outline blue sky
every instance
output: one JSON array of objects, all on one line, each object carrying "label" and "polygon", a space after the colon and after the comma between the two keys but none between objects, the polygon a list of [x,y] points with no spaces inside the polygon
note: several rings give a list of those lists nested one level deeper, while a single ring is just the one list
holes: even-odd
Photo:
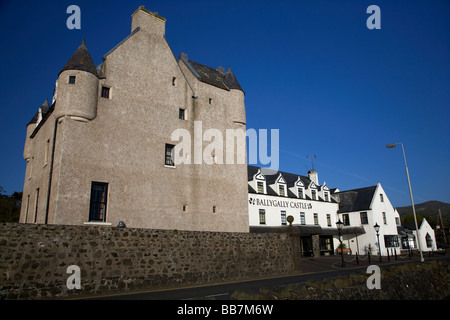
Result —
[{"label": "blue sky", "polygon": [[[212,1],[203,0],[99,1],[76,0],[68,1],[25,1],[1,0],[0,5],[0,20],[2,39],[0,54],[0,100],[3,111],[0,120],[1,154],[0,184],[8,194],[22,189],[25,172],[25,162],[22,157],[26,125],[46,98],[51,100],[55,81],[60,71],[84,38],[95,63],[100,64],[102,56],[131,33],[131,15],[138,6],[142,5],[166,18],[166,37],[175,55],[184,52],[193,60],[211,67],[231,66],[246,94],[247,128],[280,130],[280,170],[305,175],[312,165],[307,156],[316,155],[314,166],[318,172],[320,182],[344,190],[369,186],[381,183],[394,206],[410,205],[410,201],[401,148],[385,149],[387,143],[402,142],[405,146],[415,203],[431,200],[450,202],[448,190],[450,150],[450,36],[450,2],[446,0],[418,1],[379,0],[255,1],[242,0]],[[374,4],[381,8],[381,30],[370,30],[366,27],[367,7]],[[68,30],[66,8],[73,3],[81,8],[81,30]]]}]

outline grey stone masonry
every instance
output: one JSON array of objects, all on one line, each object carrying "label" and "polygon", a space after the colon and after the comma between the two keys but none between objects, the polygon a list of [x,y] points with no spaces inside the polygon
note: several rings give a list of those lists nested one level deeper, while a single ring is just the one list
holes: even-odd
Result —
[{"label": "grey stone masonry", "polygon": [[[0,224],[0,299],[46,299],[70,297],[80,295],[99,294],[119,290],[123,291],[154,288],[184,284],[199,284],[242,279],[262,276],[287,274],[298,268],[293,257],[293,237],[288,233],[230,233],[118,228],[101,226],[66,226],[23,224]],[[67,289],[67,279],[73,274],[66,271],[70,265],[77,265],[81,271],[81,289]]]}]

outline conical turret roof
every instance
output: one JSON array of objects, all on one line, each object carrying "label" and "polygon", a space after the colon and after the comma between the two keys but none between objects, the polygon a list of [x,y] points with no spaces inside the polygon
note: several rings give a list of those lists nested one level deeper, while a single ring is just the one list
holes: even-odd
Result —
[{"label": "conical turret roof", "polygon": [[228,67],[228,69],[224,76],[223,81],[226,86],[230,89],[235,89],[243,91],[234,74],[231,70],[231,67]]},{"label": "conical turret roof", "polygon": [[90,54],[85,44],[85,38],[82,43],[78,48],[70,59],[61,71],[60,74],[64,71],[71,70],[77,70],[89,72],[93,74],[98,77],[97,71]]}]

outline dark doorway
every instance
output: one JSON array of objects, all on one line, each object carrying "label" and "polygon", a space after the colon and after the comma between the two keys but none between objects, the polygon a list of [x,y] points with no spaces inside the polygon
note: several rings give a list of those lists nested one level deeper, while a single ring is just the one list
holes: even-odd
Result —
[{"label": "dark doorway", "polygon": [[310,236],[303,236],[300,238],[301,244],[301,250],[302,256],[306,257],[310,257],[313,256],[313,252],[312,237]]},{"label": "dark doorway", "polygon": [[333,243],[333,237],[331,236],[321,236],[319,237],[320,247],[320,255],[333,255],[334,250]]}]

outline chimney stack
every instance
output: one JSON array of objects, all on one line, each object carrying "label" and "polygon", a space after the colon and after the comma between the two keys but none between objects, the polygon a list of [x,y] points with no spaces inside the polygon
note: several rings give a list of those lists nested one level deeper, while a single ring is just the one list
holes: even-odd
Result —
[{"label": "chimney stack", "polygon": [[131,32],[132,32],[139,27],[140,29],[156,35],[163,36],[165,35],[165,25],[166,19],[162,17],[156,12],[152,12],[148,10],[143,6],[141,6],[132,14],[132,25]]},{"label": "chimney stack", "polygon": [[318,176],[318,174],[315,169],[313,169],[308,172],[308,178],[312,181],[317,185],[319,185]]}]

